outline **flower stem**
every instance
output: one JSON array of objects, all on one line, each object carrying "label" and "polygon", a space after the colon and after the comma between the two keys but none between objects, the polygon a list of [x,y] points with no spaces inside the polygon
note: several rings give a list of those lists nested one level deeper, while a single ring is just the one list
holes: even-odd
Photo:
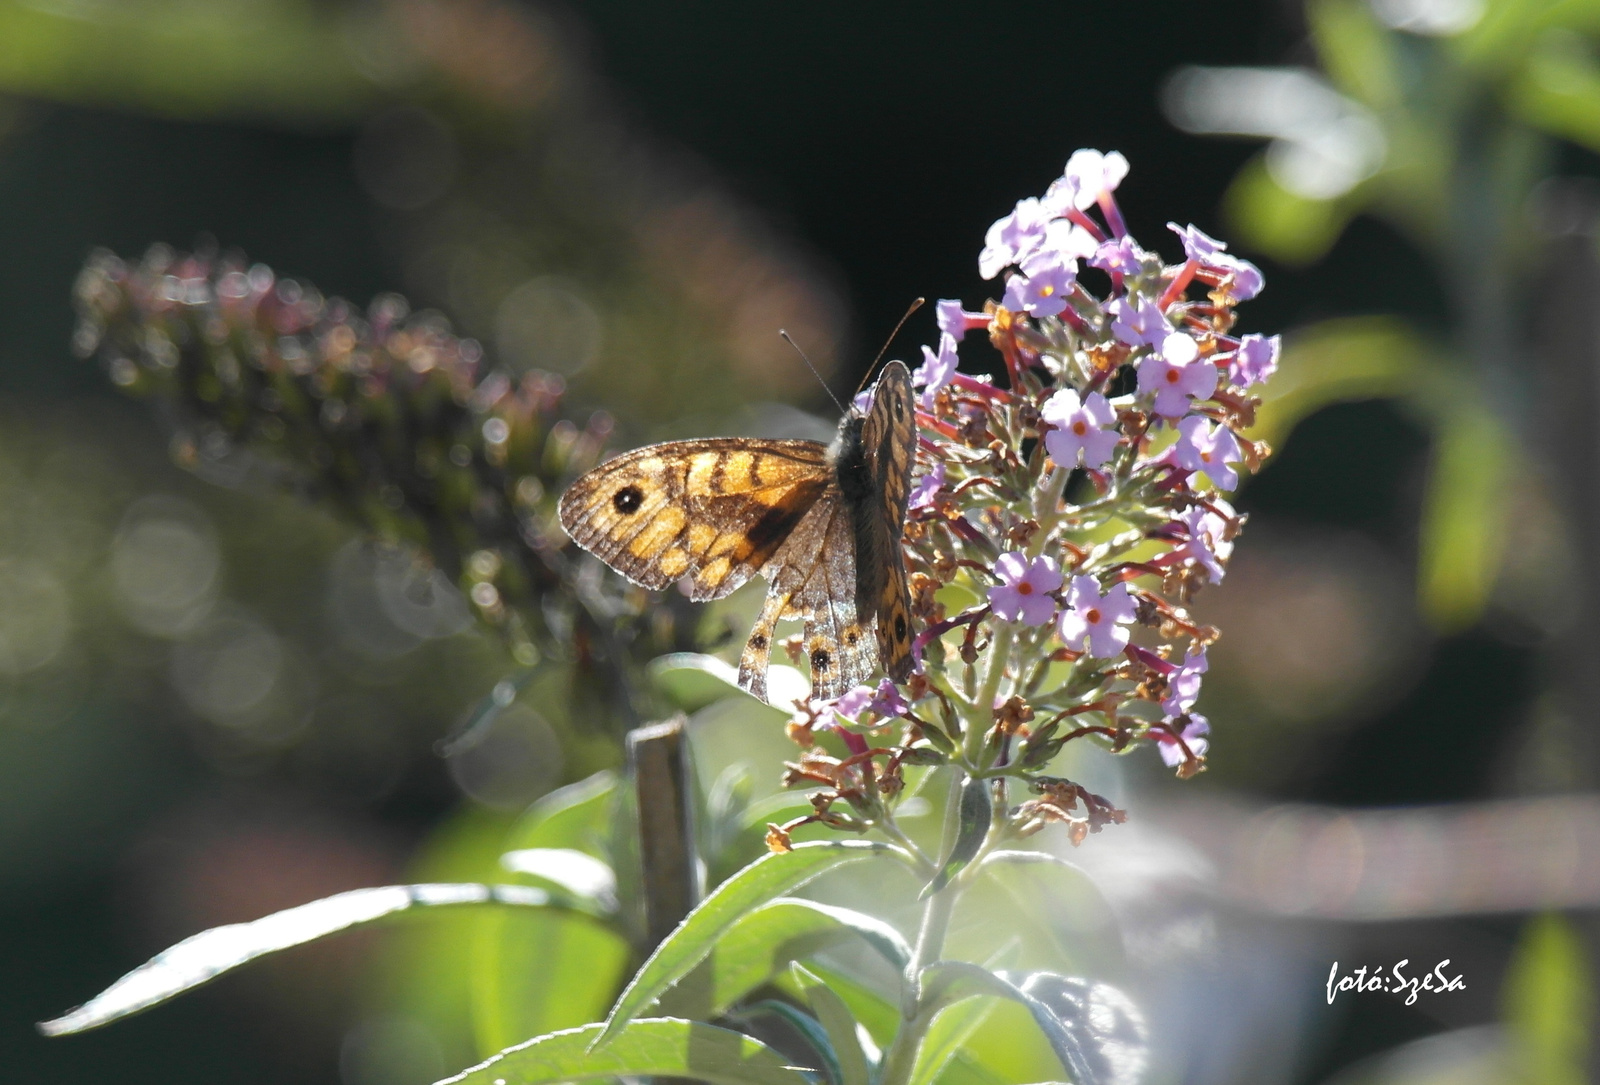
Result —
[{"label": "flower stem", "polygon": [[1016,636],[1016,625],[1010,622],[997,621],[993,641],[989,648],[987,666],[982,686],[971,706],[971,717],[964,721],[963,736],[963,755],[966,763],[976,770],[980,767],[983,743],[992,720],[995,701],[1009,662]]},{"label": "flower stem", "polygon": [[1059,467],[1052,467],[1043,485],[1036,492],[1034,500],[1034,518],[1041,526],[1026,551],[1030,559],[1039,556],[1052,537],[1055,528],[1061,518],[1061,500],[1070,472]]},{"label": "flower stem", "polygon": [[[883,1061],[877,1085],[907,1085],[922,1043],[933,1016],[922,1002],[921,974],[928,966],[941,958],[948,925],[960,892],[957,879],[930,896],[925,904],[914,951],[903,980],[901,1007],[902,1019]],[[947,858],[959,832],[959,798],[965,772],[958,766],[952,766],[942,834],[941,858]]]}]

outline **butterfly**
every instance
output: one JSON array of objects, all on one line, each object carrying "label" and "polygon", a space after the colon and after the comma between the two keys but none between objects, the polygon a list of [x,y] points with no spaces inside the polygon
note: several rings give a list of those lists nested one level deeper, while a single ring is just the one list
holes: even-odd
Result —
[{"label": "butterfly", "polygon": [[633,582],[657,590],[687,578],[688,595],[698,601],[721,599],[759,573],[768,581],[768,595],[740,656],[739,686],[766,702],[768,664],[775,628],[780,618],[804,618],[803,642],[815,698],[834,698],[867,681],[878,663],[898,682],[913,669],[910,600],[902,543],[916,438],[912,380],[903,362],[887,363],[866,407],[847,410],[831,445],[809,440],[729,438],[677,441],[642,447],[605,462],[575,480],[558,503],[560,523],[574,541]]}]

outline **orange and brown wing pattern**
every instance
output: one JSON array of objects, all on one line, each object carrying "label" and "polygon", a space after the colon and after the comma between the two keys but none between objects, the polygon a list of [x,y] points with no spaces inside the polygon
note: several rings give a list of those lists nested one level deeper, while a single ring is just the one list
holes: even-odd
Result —
[{"label": "orange and brown wing pattern", "polygon": [[904,562],[903,536],[916,443],[915,397],[910,375],[903,362],[891,361],[884,369],[862,429],[864,451],[880,504],[870,512],[877,552],[886,571],[878,587],[878,598],[870,601],[876,616],[876,634],[879,658],[887,674],[899,682],[909,676],[913,664],[910,598],[907,573]]},{"label": "orange and brown wing pattern", "polygon": [[739,587],[771,561],[831,482],[825,447],[813,441],[726,438],[664,443],[641,448],[612,459],[580,477],[562,497],[559,507],[560,522],[574,541],[631,580],[651,589],[663,589],[685,576],[691,577],[691,599],[719,599]]}]

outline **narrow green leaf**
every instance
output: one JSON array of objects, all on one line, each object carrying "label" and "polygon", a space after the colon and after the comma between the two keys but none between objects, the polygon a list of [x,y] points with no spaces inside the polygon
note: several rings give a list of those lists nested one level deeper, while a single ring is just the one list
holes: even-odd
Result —
[{"label": "narrow green leaf", "polygon": [[1437,419],[1419,532],[1418,596],[1421,609],[1435,627],[1444,632],[1460,631],[1475,622],[1486,606],[1499,570],[1505,545],[1504,489],[1515,450],[1514,439],[1495,415],[1474,404],[1459,402],[1456,410]]},{"label": "narrow green leaf", "polygon": [[[818,976],[841,998],[880,1050],[890,1045],[901,1022],[898,995],[893,1003],[878,991],[860,980],[837,969],[813,961],[808,964],[809,971]],[[786,971],[773,978],[773,986],[794,998],[803,999],[805,995],[790,973]]]},{"label": "narrow green leaf", "polygon": [[911,1085],[932,1085],[941,1075],[962,1046],[976,1034],[989,1016],[993,1003],[973,996],[978,992],[974,992],[964,999],[954,1000],[937,1014],[929,1027],[918,1053],[911,1077]]},{"label": "narrow green leaf", "polygon": [[[728,696],[750,697],[737,684],[737,670],[719,658],[699,653],[684,652],[665,655],[652,660],[648,667],[648,673],[653,685],[674,707],[692,713]],[[795,669],[774,663],[769,670],[770,706],[786,705],[799,686],[807,684]],[[773,708],[779,715],[787,715],[787,709]],[[801,689],[798,695],[803,698],[807,692]]]},{"label": "narrow green leaf", "polygon": [[[1050,1041],[1064,1067],[1069,1068],[1079,1085],[1137,1085],[1143,1078],[1149,1062],[1149,1034],[1141,1012],[1126,994],[1111,985],[1049,972],[1001,973],[999,977],[1019,990],[1029,1000],[1023,1003],[1040,1029]],[[1062,1044],[1063,1033],[1073,1044]]]},{"label": "narrow green leaf", "polygon": [[575,897],[581,897],[593,902],[595,910],[610,914],[617,910],[616,877],[609,865],[584,852],[569,848],[526,848],[504,853],[500,864],[508,872],[528,876],[551,884]]},{"label": "narrow green leaf", "polygon": [[1511,963],[1503,994],[1507,1022],[1510,1027],[1519,1079],[1549,1085],[1579,1085],[1586,1079],[1584,1070],[1591,1045],[1590,1028],[1597,1003],[1585,946],[1569,922],[1558,916],[1548,915],[1530,920],[1523,930]]},{"label": "narrow green leaf", "polygon": [[746,914],[718,940],[710,954],[660,998],[659,1007],[665,1015],[704,1019],[715,1017],[749,992],[773,979],[793,961],[806,959],[820,951],[855,937],[866,941],[898,971],[903,971],[910,958],[910,949],[900,934],[886,923],[856,911],[797,898],[779,898]]},{"label": "narrow green leaf", "polygon": [[616,788],[616,775],[607,769],[549,793],[538,800],[516,823],[507,835],[504,846],[506,852],[532,848],[572,848],[599,855],[599,849],[605,838]]},{"label": "narrow green leaf", "polygon": [[805,993],[809,1005],[829,1037],[838,1070],[837,1082],[841,1085],[870,1085],[871,1069],[857,1032],[857,1023],[849,1008],[840,996],[829,988],[822,979],[797,962],[790,966],[793,978]]},{"label": "narrow green leaf", "polygon": [[1267,169],[1264,153],[1249,160],[1236,175],[1223,197],[1225,215],[1237,231],[1241,242],[1287,264],[1304,266],[1318,260],[1329,251],[1362,202],[1360,187],[1335,200],[1310,199],[1290,192],[1280,186]]},{"label": "narrow green leaf", "polygon": [[1600,150],[1600,69],[1591,53],[1589,43],[1575,35],[1549,34],[1539,37],[1537,46],[1508,86],[1505,99],[1510,111],[1532,125],[1592,150]]},{"label": "narrow green leaf", "polygon": [[111,5],[91,12],[11,1],[0,5],[0,88],[9,93],[193,119],[270,117],[320,123],[354,121],[378,98],[379,88],[351,62],[364,29],[330,11],[303,4],[198,5],[178,3]]},{"label": "narrow green leaf", "polygon": [[980,864],[980,869],[996,866],[1012,864],[1031,865],[1043,865],[1061,868],[1085,879],[1089,878],[1088,873],[1075,863],[1050,853],[1032,850],[1001,849],[991,852]]},{"label": "narrow green leaf", "polygon": [[516,912],[507,910],[482,916],[470,947],[470,1002],[472,1031],[478,1057],[485,1057],[531,1036],[591,1023],[603,1016],[626,976],[634,952],[630,943],[615,928],[573,913],[533,909]]},{"label": "narrow green leaf", "polygon": [[497,904],[526,908],[567,907],[556,895],[532,887],[432,883],[353,890],[279,912],[254,921],[213,928],[187,938],[127,974],[85,1005],[38,1026],[41,1032],[54,1036],[86,1031],[153,1006],[261,956],[415,909],[457,905]]},{"label": "narrow green leaf", "polygon": [[[514,913],[492,912],[482,916],[472,930],[467,955],[472,1029],[478,1055],[486,1056],[526,1038],[592,1022],[604,1013],[624,977],[632,951],[628,941],[615,928],[569,912],[549,909]],[[548,794],[535,803],[506,835],[501,866],[577,893],[597,914],[614,915],[617,906],[614,873],[601,859],[614,806],[616,779],[612,772],[601,772]]]},{"label": "narrow green leaf", "polygon": [[923,996],[929,1006],[951,1005],[979,994],[1008,999],[1025,1007],[1076,1085],[1135,1085],[1148,1062],[1146,1030],[1141,1016],[1128,998],[1111,986],[1048,973],[1000,974],[967,962],[941,960],[922,972]]},{"label": "narrow green leaf", "polygon": [[800,1035],[811,1049],[820,1064],[826,1079],[832,1085],[843,1085],[843,1071],[833,1047],[832,1039],[824,1026],[813,1016],[788,1003],[769,999],[754,1004],[740,1015],[748,1017],[766,1014],[780,1018]]},{"label": "narrow green leaf", "polygon": [[[1064,858],[1040,851],[1000,850],[987,854],[978,869],[983,882],[1003,892],[1016,909],[1027,930],[1024,940],[1029,947],[1050,946],[1057,964],[1074,970],[1115,968],[1125,963],[1125,949],[1117,911],[1086,871]],[[957,915],[975,907],[994,907],[994,900],[975,894],[982,884],[975,884],[963,897]],[[1042,968],[1048,962],[1029,956]]]},{"label": "narrow green leaf", "polygon": [[1333,403],[1407,395],[1424,377],[1420,371],[1432,355],[1426,343],[1401,321],[1385,317],[1332,319],[1301,330],[1287,339],[1279,372],[1266,387],[1265,399],[1247,436],[1280,446],[1294,426],[1313,413]]},{"label": "narrow green leaf", "polygon": [[511,1048],[436,1085],[549,1085],[624,1077],[680,1077],[717,1085],[812,1085],[805,1073],[776,1051],[749,1036],[707,1024],[671,1018],[637,1019],[618,1029],[602,1049],[596,1043],[604,1026],[597,1024],[541,1036]]},{"label": "narrow green leaf", "polygon": [[953,1085],[963,1075],[972,1076],[974,1085],[982,1078],[992,1083],[1040,1082],[1064,1079],[1065,1072],[1047,1039],[1037,1027],[1027,1007],[1014,1002],[996,1000],[981,1029],[964,1043],[940,1079],[939,1085]]},{"label": "narrow green leaf", "polygon": [[891,856],[904,859],[903,853],[887,844],[865,841],[820,841],[798,845],[790,852],[764,855],[722,884],[697,906],[654,951],[619,997],[596,1043],[607,1043],[628,1022],[710,954],[719,938],[756,907],[808,882],[834,867],[866,859]]},{"label": "narrow green leaf", "polygon": [[970,862],[980,849],[989,832],[993,817],[993,805],[990,780],[969,776],[963,783],[959,803],[957,837],[943,866],[922,892],[920,897],[925,898],[939,891]]},{"label": "narrow green leaf", "polygon": [[[1020,1079],[993,1073],[989,1067],[974,1059],[967,1050],[963,1048],[948,1062],[938,1078],[938,1085],[1011,1085]],[[995,1030],[993,1023],[986,1023],[988,1027],[976,1034],[975,1039]],[[1054,1062],[1053,1055],[1050,1061]]]},{"label": "narrow green leaf", "polygon": [[1393,37],[1378,21],[1368,5],[1357,0],[1312,0],[1305,8],[1312,40],[1325,71],[1341,90],[1374,109],[1386,109],[1399,104],[1401,96],[1399,72]]}]

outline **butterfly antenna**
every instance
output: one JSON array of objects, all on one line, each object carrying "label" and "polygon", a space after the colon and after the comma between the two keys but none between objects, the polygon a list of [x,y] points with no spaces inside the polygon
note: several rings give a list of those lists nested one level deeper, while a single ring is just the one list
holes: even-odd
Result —
[{"label": "butterfly antenna", "polygon": [[779,335],[795,349],[807,366],[811,370],[835,404],[841,414],[846,413],[845,409],[821,375],[800,346],[794,340],[785,329],[780,329]]},{"label": "butterfly antenna", "polygon": [[864,375],[856,391],[857,394],[864,388],[882,360],[888,349],[903,327],[906,322],[925,302],[925,298],[918,297],[913,301],[898,322]]}]

